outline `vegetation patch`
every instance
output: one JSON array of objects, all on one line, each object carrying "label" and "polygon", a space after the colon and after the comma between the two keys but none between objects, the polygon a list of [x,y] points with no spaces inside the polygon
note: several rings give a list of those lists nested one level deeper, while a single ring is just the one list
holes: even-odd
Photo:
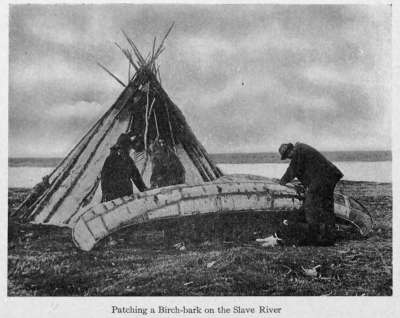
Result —
[{"label": "vegetation patch", "polygon": [[[266,234],[262,227],[253,228],[253,222],[239,217],[231,219],[211,219],[206,223],[191,222],[189,218],[182,223],[168,224],[174,231],[166,231],[161,224],[146,225],[142,228],[127,228],[106,239],[90,252],[82,252],[75,247],[71,239],[70,229],[30,224],[19,224],[9,217],[8,266],[8,296],[122,296],[167,295],[171,296],[186,295],[196,296],[267,295],[303,296],[308,295],[353,295],[392,295],[392,193],[391,184],[341,181],[336,190],[354,197],[367,207],[374,219],[374,230],[368,238],[362,238],[345,230],[334,247],[279,246],[274,248],[263,248],[254,242],[254,236]],[[9,189],[9,214],[22,201],[28,189]],[[314,268],[318,269],[316,276],[308,275],[306,270]],[[173,247],[177,243],[183,243],[184,249]],[[261,223],[258,216],[253,216],[257,223]],[[239,229],[246,228],[246,232]],[[180,228],[185,230],[175,231]]]}]

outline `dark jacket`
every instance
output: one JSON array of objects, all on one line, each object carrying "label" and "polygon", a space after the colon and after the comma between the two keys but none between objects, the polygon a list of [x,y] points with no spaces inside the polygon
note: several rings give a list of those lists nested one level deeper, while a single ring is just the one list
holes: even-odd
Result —
[{"label": "dark jacket", "polygon": [[101,173],[101,186],[103,195],[102,202],[133,194],[132,180],[140,192],[146,190],[146,186],[132,158],[127,154],[113,147],[110,154],[105,161]]},{"label": "dark jacket", "polygon": [[185,170],[177,155],[166,145],[162,146],[155,144],[154,150],[152,156],[152,174],[150,180],[151,186],[156,188],[161,187],[172,185],[185,183]]},{"label": "dark jacket", "polygon": [[309,187],[312,183],[327,182],[333,182],[335,183],[343,177],[342,172],[332,163],[323,156],[320,152],[308,145],[301,143],[296,143],[293,150],[293,156],[286,172],[281,179],[281,183],[287,183],[297,177],[305,187]]}]

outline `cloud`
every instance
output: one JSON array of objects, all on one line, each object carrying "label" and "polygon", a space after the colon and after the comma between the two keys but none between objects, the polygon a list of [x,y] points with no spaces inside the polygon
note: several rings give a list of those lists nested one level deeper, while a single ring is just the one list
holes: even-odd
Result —
[{"label": "cloud", "polygon": [[235,50],[235,48],[231,42],[225,39],[218,37],[213,37],[209,35],[192,36],[184,35],[179,41],[186,44],[183,46],[177,48],[180,49],[176,54],[182,54],[180,58],[187,61],[193,65],[199,68],[199,71],[207,71],[207,69],[214,66],[214,60],[213,60],[216,56],[221,54],[228,58]]},{"label": "cloud", "polygon": [[255,51],[266,51],[270,50],[285,51],[294,51],[300,54],[310,50],[315,49],[309,41],[303,38],[297,37],[287,32],[281,27],[279,23],[275,22],[262,32],[255,30],[248,34],[238,44],[241,49],[246,51],[250,54]]},{"label": "cloud", "polygon": [[12,5],[10,11],[10,71],[9,78],[10,154],[64,154],[99,116],[115,101],[123,88],[95,65],[99,60],[124,81],[127,77],[127,62],[112,42],[127,45],[119,29],[125,29],[144,52],[149,51],[154,35],[159,40],[173,20],[177,23],[166,43],[167,49],[159,59],[163,87],[184,113],[199,138],[209,151],[253,151],[276,150],[276,145],[285,140],[299,139],[325,149],[375,148],[380,149],[390,147],[390,92],[391,50],[390,7],[383,5],[376,6],[348,5],[127,5]]},{"label": "cloud", "polygon": [[72,104],[67,104],[57,105],[47,110],[46,114],[51,118],[56,119],[61,119],[86,118],[90,119],[94,118],[99,117],[106,111],[106,108],[96,102],[79,101],[79,102]]},{"label": "cloud", "polygon": [[48,56],[37,59],[35,63],[23,62],[12,65],[12,70],[10,76],[10,82],[17,87],[25,87],[31,85],[43,85],[54,82],[60,82],[69,83],[69,85],[77,85],[89,84],[90,74],[79,68],[72,61],[68,61],[58,56]]},{"label": "cloud", "polygon": [[345,74],[339,72],[333,68],[329,66],[325,65],[326,66],[320,65],[312,65],[304,70],[304,77],[309,81],[315,84],[322,85],[331,85],[344,84],[348,83],[348,79],[346,78]]},{"label": "cloud", "polygon": [[301,94],[293,94],[292,96],[288,96],[287,103],[290,105],[295,105],[299,107],[303,110],[312,111],[331,111],[329,112],[335,111],[337,106],[335,100],[330,97],[321,96],[317,96]]},{"label": "cloud", "polygon": [[81,38],[80,33],[70,27],[75,25],[71,24],[66,25],[65,21],[61,21],[55,17],[43,16],[34,16],[31,20],[26,22],[32,27],[30,29],[33,36],[35,36],[40,39],[58,44],[62,44],[64,46],[72,45],[76,45]]}]

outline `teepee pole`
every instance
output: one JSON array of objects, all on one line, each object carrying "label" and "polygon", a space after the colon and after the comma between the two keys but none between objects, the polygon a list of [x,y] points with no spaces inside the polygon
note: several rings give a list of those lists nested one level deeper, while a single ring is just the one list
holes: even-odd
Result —
[{"label": "teepee pole", "polygon": [[155,123],[157,134],[157,138],[155,139],[159,139],[160,133],[159,135],[159,130],[158,125],[157,118],[155,110],[153,111]]},{"label": "teepee pole", "polygon": [[154,56],[154,60],[155,59],[161,54],[163,47],[164,44],[166,39],[170,33],[175,24],[175,22],[172,23],[172,24],[165,35],[160,44]]},{"label": "teepee pole", "polygon": [[153,98],[153,100],[150,106],[150,109],[148,114],[149,118],[150,118],[152,110],[153,110],[153,106],[155,102],[155,98]]},{"label": "teepee pole", "polygon": [[210,180],[212,180],[216,178],[214,172],[208,165],[208,163],[203,154],[197,146],[198,145],[193,144],[192,147],[193,151],[201,163],[204,169]]},{"label": "teepee pole", "polygon": [[166,109],[168,122],[170,132],[170,136],[173,144],[173,148],[176,153],[175,141],[174,137],[171,123],[170,119],[169,112],[168,108],[166,104],[164,104]]},{"label": "teepee pole", "polygon": [[130,44],[133,50],[141,65],[144,66],[146,63],[145,59],[143,57],[138,49],[134,43],[128,36],[124,31],[125,30],[121,30],[128,43]]},{"label": "teepee pole", "polygon": [[[147,139],[148,129],[148,120],[149,102],[149,86],[148,88],[146,96],[146,100],[145,117],[145,123],[144,140],[144,144],[145,160],[144,164],[142,168],[141,174],[143,177],[143,174],[146,168],[148,159]],[[149,85],[149,81],[148,84]]]},{"label": "teepee pole", "polygon": [[98,65],[112,77],[120,84],[124,87],[126,87],[126,85],[116,76],[104,66],[101,63],[97,62]]},{"label": "teepee pole", "polygon": [[146,97],[146,101],[145,118],[145,126],[144,139],[144,143],[146,154],[147,152],[147,143],[148,125],[148,121],[149,103],[149,88],[147,91]]},{"label": "teepee pole", "polygon": [[131,65],[129,60],[128,62],[128,84],[130,82],[131,76]]},{"label": "teepee pole", "polygon": [[133,67],[134,67],[137,72],[139,68],[138,67],[134,62],[131,54],[129,51],[130,50],[126,50],[120,47],[118,43],[114,42],[114,43],[122,52],[128,60]]},{"label": "teepee pole", "polygon": [[158,64],[156,74],[157,74],[159,83],[160,83],[161,86],[162,84],[161,75],[160,71],[160,67]]},{"label": "teepee pole", "polygon": [[150,67],[155,69],[154,60],[155,47],[156,41],[156,37],[154,37],[152,49],[151,58],[151,63]]},{"label": "teepee pole", "polygon": [[202,165],[196,156],[193,152],[190,146],[185,144],[186,143],[182,143],[182,145],[187,154],[199,172],[204,182],[210,181]]}]

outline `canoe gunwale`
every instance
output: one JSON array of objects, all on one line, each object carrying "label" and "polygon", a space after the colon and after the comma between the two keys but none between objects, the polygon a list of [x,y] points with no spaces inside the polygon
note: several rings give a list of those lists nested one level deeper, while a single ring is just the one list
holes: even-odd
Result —
[{"label": "canoe gunwale", "polygon": [[[162,208],[172,206],[177,204],[180,202],[184,202],[194,200],[224,196],[239,194],[246,195],[266,195],[266,192],[261,191],[245,192],[238,192],[232,192],[220,194],[207,194],[194,197],[183,197],[179,199],[170,202],[162,206]],[[122,206],[143,198],[136,199],[132,199],[128,201],[121,203],[120,205],[116,205],[104,211],[103,213],[94,215],[93,217],[85,220],[87,222],[88,222],[98,217],[111,212],[118,209]],[[275,196],[269,193],[271,196],[272,202],[277,198],[295,199],[300,200],[294,196],[286,194]],[[235,213],[239,210],[225,210],[223,211],[219,211],[203,213],[197,213],[199,214],[206,215],[216,213]],[[284,209],[278,209],[273,207],[272,205],[271,209],[259,209],[261,211],[272,212],[280,212]],[[152,209],[147,210],[146,213],[150,213],[156,211],[160,209],[160,206]],[[77,223],[86,214],[89,210],[84,213],[78,218]],[[254,211],[259,210],[257,209],[245,209],[242,211]],[[192,216],[190,215],[180,215],[179,217]]]}]

